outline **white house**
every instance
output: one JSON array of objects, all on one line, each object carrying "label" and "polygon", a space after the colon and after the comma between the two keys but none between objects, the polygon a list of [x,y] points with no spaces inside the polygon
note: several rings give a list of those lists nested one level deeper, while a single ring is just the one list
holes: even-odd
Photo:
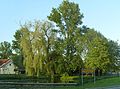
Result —
[{"label": "white house", "polygon": [[15,74],[15,70],[14,72],[15,67],[12,60],[8,59],[0,59],[0,74]]}]

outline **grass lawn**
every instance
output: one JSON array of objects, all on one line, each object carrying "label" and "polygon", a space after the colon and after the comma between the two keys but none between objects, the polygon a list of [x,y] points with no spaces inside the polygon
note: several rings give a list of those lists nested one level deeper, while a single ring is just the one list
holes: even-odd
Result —
[{"label": "grass lawn", "polygon": [[71,87],[67,87],[55,88],[56,89],[82,89],[91,88],[102,87],[115,86],[120,85],[120,77],[114,77],[116,78],[112,78],[104,79],[96,81],[95,85],[93,82],[85,84],[86,85],[81,86]]},{"label": "grass lawn", "polygon": [[102,87],[113,86],[120,85],[120,77],[115,77],[113,78],[109,78],[96,81],[95,85],[93,82],[85,84],[82,86],[67,86],[53,87],[55,86],[50,87],[46,87],[32,86],[26,86],[22,87],[24,86],[20,87],[21,86],[17,87],[11,86],[8,88],[9,87],[4,87],[0,86],[0,89],[84,89],[89,88]]},{"label": "grass lawn", "polygon": [[116,77],[112,78],[109,78],[96,81],[95,85],[93,82],[85,84],[86,85],[80,86],[67,87],[53,88],[50,89],[83,89],[90,88],[103,87],[113,86],[120,85],[120,77]]},{"label": "grass lawn", "polygon": [[115,77],[113,78],[109,78],[96,81],[96,83],[95,84],[89,83],[84,85],[84,87],[92,87],[90,88],[95,87],[102,87],[113,86],[120,85],[120,77]]}]

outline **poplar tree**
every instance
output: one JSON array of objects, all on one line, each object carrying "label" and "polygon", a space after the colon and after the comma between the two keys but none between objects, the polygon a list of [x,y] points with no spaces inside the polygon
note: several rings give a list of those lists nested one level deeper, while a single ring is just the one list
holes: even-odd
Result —
[{"label": "poplar tree", "polygon": [[[82,23],[83,14],[81,13],[80,12],[79,5],[73,2],[69,2],[68,0],[65,0],[61,3],[63,4],[60,4],[58,8],[53,8],[50,14],[50,16],[48,16],[48,18],[49,20],[54,22],[56,25],[58,29],[56,30],[59,36],[60,37],[58,37],[60,41],[59,41],[60,46],[59,46],[63,51],[62,50],[64,57],[63,55],[63,60],[62,62],[64,67],[63,71],[67,73],[68,74],[70,74],[70,72],[76,70],[77,67],[81,68],[82,61],[80,55],[77,55],[76,52],[76,43],[79,42],[78,39],[80,36],[82,31],[80,30],[80,26]],[[63,47],[60,47],[61,46]]]}]

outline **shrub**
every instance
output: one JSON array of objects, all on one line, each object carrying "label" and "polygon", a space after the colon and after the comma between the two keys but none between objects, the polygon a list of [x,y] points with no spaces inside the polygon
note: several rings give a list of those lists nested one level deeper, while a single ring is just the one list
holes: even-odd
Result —
[{"label": "shrub", "polygon": [[63,75],[60,79],[62,83],[78,83],[79,81],[79,76],[67,76]]}]

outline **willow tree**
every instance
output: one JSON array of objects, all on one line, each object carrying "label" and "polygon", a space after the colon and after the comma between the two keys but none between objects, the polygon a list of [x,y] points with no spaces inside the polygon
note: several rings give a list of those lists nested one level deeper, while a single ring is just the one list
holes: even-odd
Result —
[{"label": "willow tree", "polygon": [[20,47],[21,46],[24,57],[24,64],[26,73],[30,76],[34,75],[33,62],[33,56],[32,51],[32,47],[31,40],[32,42],[31,37],[31,33],[28,27],[26,26],[20,28],[22,35],[20,43]]},{"label": "willow tree", "polygon": [[[59,47],[63,49],[64,53],[62,54],[64,58],[63,62],[65,63],[62,63],[64,67],[64,72],[70,73],[70,71],[73,71],[77,69],[75,68],[79,66],[80,69],[81,63],[81,59],[79,55],[76,55],[76,46],[75,46],[78,41],[79,43],[78,38],[80,37],[81,33],[80,26],[82,23],[83,14],[80,13],[79,5],[73,2],[69,2],[68,0],[64,0],[61,5],[57,8],[53,8],[50,14],[50,16],[48,16],[48,18],[49,20],[54,22],[56,25],[58,29],[57,30],[57,31],[59,38],[60,41],[58,42],[61,42]],[[78,61],[77,63],[79,64],[76,64],[76,62],[77,60]],[[61,46],[63,47],[60,47]]]},{"label": "willow tree", "polygon": [[54,46],[56,45],[54,45],[56,40],[56,34],[54,29],[52,28],[54,27],[52,23],[48,22],[44,22],[42,25],[42,29],[45,43],[46,54],[45,67],[44,65],[46,73],[46,74],[50,76],[51,78],[51,82],[54,82],[54,76],[56,72],[55,71],[57,67],[56,68],[56,64],[55,60],[57,60],[57,58],[52,56],[56,56],[56,53],[54,53],[55,49],[55,47]]},{"label": "willow tree", "polygon": [[22,34],[21,41],[20,40],[20,45],[22,49],[24,57],[24,62],[26,73],[30,76],[40,76],[40,74],[46,73],[44,72],[48,69],[45,68],[45,64],[46,65],[48,61],[47,62],[48,54],[48,48],[49,46],[47,45],[50,45],[45,42],[49,40],[48,39],[47,36],[49,35],[46,36],[47,33],[44,33],[47,31],[44,31],[52,28],[52,27],[49,22],[44,22],[36,21],[34,24],[30,23],[31,24],[26,24],[21,27],[20,30]]}]

